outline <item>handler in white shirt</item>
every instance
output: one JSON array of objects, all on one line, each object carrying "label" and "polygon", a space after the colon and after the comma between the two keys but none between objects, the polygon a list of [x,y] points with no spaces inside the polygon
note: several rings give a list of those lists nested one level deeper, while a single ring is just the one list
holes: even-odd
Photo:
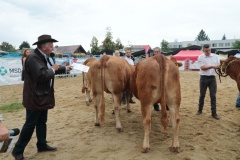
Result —
[{"label": "handler in white shirt", "polygon": [[204,105],[204,101],[207,88],[209,88],[211,101],[211,108],[212,116],[213,118],[218,120],[220,119],[216,111],[216,99],[217,85],[215,76],[216,74],[215,69],[219,68],[220,62],[219,58],[214,54],[211,54],[211,49],[209,45],[207,44],[206,43],[203,47],[203,52],[205,52],[198,57],[198,61],[200,68],[200,73],[199,71],[200,77],[200,93],[198,107],[197,115],[203,114],[202,113],[202,112]]}]

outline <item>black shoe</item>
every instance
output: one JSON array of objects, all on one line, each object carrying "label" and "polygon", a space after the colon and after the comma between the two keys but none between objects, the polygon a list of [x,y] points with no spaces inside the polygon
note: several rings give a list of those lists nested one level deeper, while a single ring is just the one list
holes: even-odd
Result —
[{"label": "black shoe", "polygon": [[154,110],[156,111],[160,111],[160,108],[158,104],[154,104]]},{"label": "black shoe", "polygon": [[42,152],[51,151],[56,151],[57,149],[57,147],[52,147],[48,145],[47,145],[43,148],[38,148],[38,152]]},{"label": "black shoe", "polygon": [[133,103],[133,104],[137,102],[134,102],[131,98],[129,102],[129,103]]},{"label": "black shoe", "polygon": [[12,156],[16,159],[14,160],[25,160],[24,156],[22,155],[24,154],[16,154],[12,152]]},{"label": "black shoe", "polygon": [[198,110],[196,114],[197,115],[203,114],[202,113],[202,111],[200,110]]},{"label": "black shoe", "polygon": [[213,116],[212,117],[217,120],[221,119],[220,118],[216,113],[211,115]]}]

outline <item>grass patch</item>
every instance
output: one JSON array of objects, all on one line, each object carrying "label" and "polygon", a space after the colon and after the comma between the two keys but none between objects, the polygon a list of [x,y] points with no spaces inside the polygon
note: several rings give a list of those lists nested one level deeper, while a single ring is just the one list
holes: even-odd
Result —
[{"label": "grass patch", "polygon": [[10,104],[5,104],[0,106],[0,113],[15,112],[19,110],[24,108],[22,104],[20,103],[12,103]]}]

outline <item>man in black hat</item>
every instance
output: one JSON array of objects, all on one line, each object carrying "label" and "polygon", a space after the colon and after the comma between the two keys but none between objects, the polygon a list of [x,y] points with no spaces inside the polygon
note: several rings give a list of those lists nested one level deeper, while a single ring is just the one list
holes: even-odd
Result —
[{"label": "man in black hat", "polygon": [[58,42],[56,39],[52,39],[50,35],[42,35],[38,37],[38,41],[33,44],[38,46],[33,53],[28,56],[25,62],[24,78],[23,95],[23,105],[26,109],[26,120],[21,131],[19,138],[12,152],[13,157],[17,160],[24,160],[23,152],[24,152],[26,146],[30,140],[34,131],[35,127],[36,127],[37,144],[38,152],[51,151],[56,151],[57,149],[56,147],[52,147],[48,145],[46,140],[47,130],[46,124],[47,120],[48,110],[54,108],[55,104],[54,89],[54,80],[55,74],[65,73],[73,68],[70,66],[58,66],[58,63],[52,64],[49,60],[50,53],[53,51],[53,42]]}]

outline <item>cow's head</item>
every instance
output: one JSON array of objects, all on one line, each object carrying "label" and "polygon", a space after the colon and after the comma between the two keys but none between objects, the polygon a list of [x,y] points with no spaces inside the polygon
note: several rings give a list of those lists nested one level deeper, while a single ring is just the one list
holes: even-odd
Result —
[{"label": "cow's head", "polygon": [[230,56],[228,59],[224,60],[220,60],[220,65],[219,69],[215,70],[217,74],[224,77],[228,76],[227,72],[227,68],[230,64],[236,60],[236,57]]}]

